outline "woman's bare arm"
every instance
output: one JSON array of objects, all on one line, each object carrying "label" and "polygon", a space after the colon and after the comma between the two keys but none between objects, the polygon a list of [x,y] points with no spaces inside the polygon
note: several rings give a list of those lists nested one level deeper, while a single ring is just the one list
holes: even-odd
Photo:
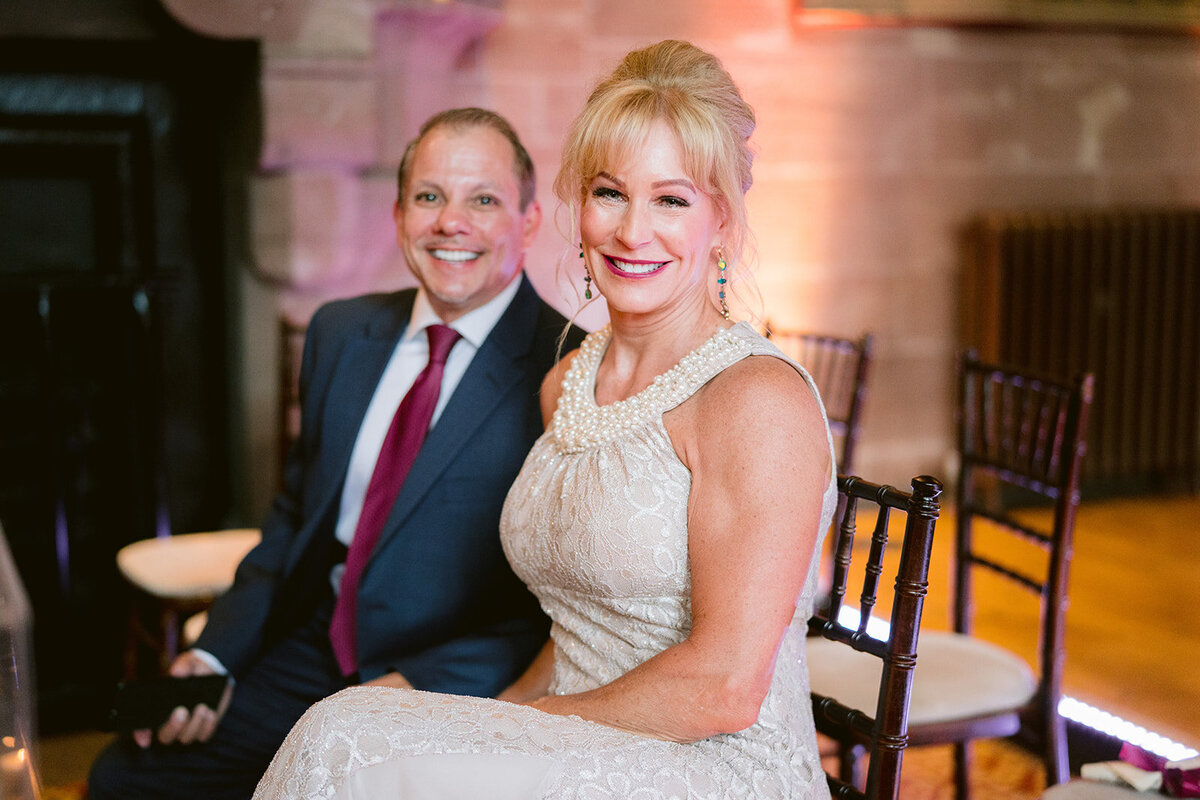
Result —
[{"label": "woman's bare arm", "polygon": [[554,656],[553,642],[548,639],[524,673],[512,684],[497,696],[497,699],[517,703],[529,703],[545,696],[548,692],[553,672]]}]

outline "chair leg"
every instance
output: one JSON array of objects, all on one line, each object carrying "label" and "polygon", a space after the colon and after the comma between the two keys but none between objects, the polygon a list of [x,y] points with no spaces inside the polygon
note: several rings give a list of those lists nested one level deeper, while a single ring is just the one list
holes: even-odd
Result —
[{"label": "chair leg", "polygon": [[161,656],[162,648],[163,612],[158,604],[145,596],[139,594],[131,599],[129,620],[126,633],[126,650],[124,656],[124,680],[130,680],[145,677],[149,675],[157,676],[163,673]]},{"label": "chair leg", "polygon": [[954,743],[954,761],[955,797],[959,800],[970,800],[970,777],[971,755],[969,742]]},{"label": "chair leg", "polygon": [[1055,711],[1047,715],[1044,736],[1044,761],[1046,772],[1046,785],[1049,786],[1066,782],[1069,778],[1069,762],[1065,720]]},{"label": "chair leg", "polygon": [[123,679],[127,681],[138,677],[139,650],[141,644],[139,610],[135,601],[131,600],[130,605],[129,617],[127,622],[125,646],[123,656]]},{"label": "chair leg", "polygon": [[161,670],[165,674],[170,665],[178,654],[179,631],[181,624],[180,616],[175,608],[168,606],[161,611],[161,621],[162,649],[160,655],[160,664]]},{"label": "chair leg", "polygon": [[149,675],[158,676],[165,673],[179,651],[181,608],[172,603],[158,600],[147,595],[138,594],[130,601],[130,614],[126,634],[126,644],[124,656],[124,679],[129,680]]}]

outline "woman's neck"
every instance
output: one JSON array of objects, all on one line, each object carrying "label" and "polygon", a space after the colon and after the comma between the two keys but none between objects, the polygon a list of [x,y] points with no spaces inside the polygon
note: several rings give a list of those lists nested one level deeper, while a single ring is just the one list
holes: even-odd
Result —
[{"label": "woman's neck", "polygon": [[610,343],[597,372],[596,401],[602,405],[628,398],[650,385],[654,378],[670,369],[683,358],[729,324],[716,310],[706,305],[706,310],[650,319],[643,315],[612,314],[610,319],[611,335]]}]

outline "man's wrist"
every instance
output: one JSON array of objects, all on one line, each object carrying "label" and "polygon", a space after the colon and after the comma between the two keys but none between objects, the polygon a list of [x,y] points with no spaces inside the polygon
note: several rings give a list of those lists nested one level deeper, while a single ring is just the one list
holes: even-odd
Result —
[{"label": "man's wrist", "polygon": [[194,656],[214,670],[217,674],[229,676],[228,670],[217,657],[205,650],[198,648],[192,648],[190,651]]}]

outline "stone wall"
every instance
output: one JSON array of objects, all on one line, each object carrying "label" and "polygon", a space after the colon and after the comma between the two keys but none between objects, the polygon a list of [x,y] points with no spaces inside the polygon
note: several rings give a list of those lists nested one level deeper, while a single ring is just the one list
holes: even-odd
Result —
[{"label": "stone wall", "polygon": [[[749,196],[765,315],[776,325],[850,335],[873,331],[877,344],[857,471],[873,479],[901,483],[920,471],[947,476],[952,464],[952,365],[957,343],[958,233],[974,212],[989,208],[1194,203],[1200,190],[1200,49],[1194,38],[1097,30],[970,28],[811,28],[795,17],[790,0],[511,0],[480,2],[309,0],[294,30],[266,44],[263,76],[265,141],[253,195],[257,267],[272,283],[246,277],[244,314],[251,419],[253,459],[272,447],[270,358],[274,316],[281,312],[301,322],[321,300],[410,282],[395,248],[390,212],[395,193],[393,172],[404,144],[428,113],[468,103],[492,107],[511,119],[535,157],[547,220],[530,260],[530,276],[548,299],[570,314],[577,294],[556,273],[566,242],[557,229],[551,187],[562,133],[594,82],[628,49],[667,37],[690,39],[720,56],[758,112],[756,183]],[[582,317],[588,327],[602,323],[602,312]]]}]

